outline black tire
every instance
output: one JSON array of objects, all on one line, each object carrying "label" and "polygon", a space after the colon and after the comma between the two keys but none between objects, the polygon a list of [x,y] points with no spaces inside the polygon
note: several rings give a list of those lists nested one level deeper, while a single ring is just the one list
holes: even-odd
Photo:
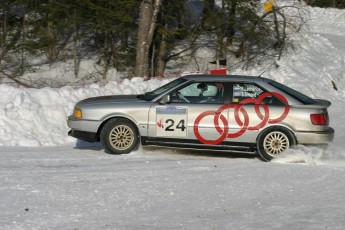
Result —
[{"label": "black tire", "polygon": [[257,152],[263,161],[269,161],[271,160],[292,146],[296,145],[296,141],[294,136],[291,131],[288,130],[283,128],[270,128],[266,130],[265,130],[258,136],[257,143]]},{"label": "black tire", "polygon": [[124,119],[116,119],[116,118],[108,121],[102,129],[100,134],[100,138],[101,142],[107,153],[114,154],[126,154],[137,148],[139,140],[137,128],[131,121]]}]

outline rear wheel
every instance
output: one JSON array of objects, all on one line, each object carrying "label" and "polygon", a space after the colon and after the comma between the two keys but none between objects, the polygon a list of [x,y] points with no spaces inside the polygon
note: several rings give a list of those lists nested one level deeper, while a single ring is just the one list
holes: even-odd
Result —
[{"label": "rear wheel", "polygon": [[129,153],[137,147],[139,141],[138,132],[136,127],[131,121],[124,119],[112,119],[106,123],[101,132],[100,136],[101,142],[107,152],[113,154],[124,154]]},{"label": "rear wheel", "polygon": [[257,143],[257,149],[258,153],[263,160],[265,161],[269,161],[288,149],[289,148],[294,145],[296,145],[296,142],[294,137],[291,131],[285,129],[279,128],[275,128],[277,129],[270,129],[266,130],[259,135]]}]

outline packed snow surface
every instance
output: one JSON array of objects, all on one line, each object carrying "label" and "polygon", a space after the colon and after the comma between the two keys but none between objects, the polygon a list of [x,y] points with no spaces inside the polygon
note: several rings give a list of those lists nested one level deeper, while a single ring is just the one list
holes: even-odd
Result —
[{"label": "packed snow surface", "polygon": [[[67,136],[66,117],[72,113],[75,103],[84,98],[105,95],[140,94],[154,89],[172,80],[171,78],[145,80],[141,77],[87,85],[77,85],[54,88],[49,87],[38,89],[19,88],[6,84],[0,84],[0,229],[344,229],[345,223],[344,179],[345,161],[345,112],[344,108],[345,90],[345,10],[308,8],[309,32],[294,38],[298,43],[294,51],[283,57],[268,69],[262,76],[276,80],[314,98],[327,99],[333,103],[329,110],[330,124],[335,130],[335,140],[326,150],[316,147],[297,146],[270,163],[264,163],[253,157],[229,154],[225,155],[205,152],[176,151],[161,149],[140,149],[128,155],[120,156],[107,155],[99,144],[87,144]],[[232,73],[239,74],[260,75],[269,65],[246,70],[237,69]],[[49,71],[45,70],[42,74],[52,76],[60,76],[64,66]]]},{"label": "packed snow surface", "polygon": [[322,229],[343,230],[345,225],[344,211],[345,207],[344,193],[345,187],[344,167],[311,165],[266,163],[251,157],[222,155],[206,152],[176,152],[158,149],[145,149],[126,155],[117,156],[105,154],[101,149],[94,146],[90,148],[49,147],[33,148],[4,147],[0,151],[0,229],[10,230],[45,229],[135,229],[159,230],[164,229],[192,229],[199,230],[220,229],[259,230],[276,229]]}]

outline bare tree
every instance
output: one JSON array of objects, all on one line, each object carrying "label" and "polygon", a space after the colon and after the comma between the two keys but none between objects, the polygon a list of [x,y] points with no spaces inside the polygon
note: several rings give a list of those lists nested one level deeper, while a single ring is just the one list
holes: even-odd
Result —
[{"label": "bare tree", "polygon": [[139,22],[137,46],[136,59],[135,76],[147,76],[148,72],[149,55],[149,51],[153,40],[153,37],[156,26],[157,15],[158,15],[162,2],[162,0],[142,0],[140,8],[140,17]]}]

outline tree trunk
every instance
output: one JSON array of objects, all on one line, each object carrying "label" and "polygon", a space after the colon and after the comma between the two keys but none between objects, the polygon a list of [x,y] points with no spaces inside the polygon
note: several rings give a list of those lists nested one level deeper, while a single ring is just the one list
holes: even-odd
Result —
[{"label": "tree trunk", "polygon": [[109,32],[104,32],[104,41],[103,48],[101,53],[101,57],[103,66],[102,78],[105,79],[107,78],[107,73],[109,68],[110,58],[110,45],[109,36]]},{"label": "tree trunk", "polygon": [[[49,64],[52,65],[56,58],[55,48],[53,44],[51,43],[50,42],[48,49],[48,56]],[[54,38],[53,28],[53,24],[52,22],[48,22],[47,30],[47,34],[49,38],[51,41],[52,42]]]},{"label": "tree trunk", "polygon": [[21,46],[21,51],[20,49],[21,55],[21,59],[20,70],[20,74],[23,75],[25,71],[26,60],[26,56],[24,48],[26,41],[26,21],[25,23],[26,18],[26,14],[23,15],[22,24],[22,29]]},{"label": "tree trunk", "polygon": [[277,14],[276,10],[273,11],[274,21],[275,27],[275,31],[276,41],[277,39],[276,44],[276,45],[278,49],[281,43],[281,39],[280,35],[279,26],[277,15]]},{"label": "tree trunk", "polygon": [[76,21],[76,9],[74,9],[74,25],[73,42],[73,50],[74,68],[74,75],[76,79],[78,76],[79,70],[79,66],[78,49],[78,27]]},{"label": "tree trunk", "polygon": [[229,14],[228,19],[226,39],[226,46],[229,46],[233,44],[233,39],[235,32],[235,24],[236,18],[237,6],[238,2],[234,1],[236,2],[230,2],[230,9],[228,13]]},{"label": "tree trunk", "polygon": [[203,3],[203,9],[201,17],[201,27],[206,30],[211,29],[214,27],[214,20],[213,22],[214,16],[215,0],[204,0]]},{"label": "tree trunk", "polygon": [[[47,29],[47,36],[49,37],[50,41],[50,43],[48,49],[48,57],[49,63],[51,66],[56,59],[56,55],[55,46],[53,43],[54,37],[53,22],[49,21],[48,20]],[[51,4],[55,3],[55,0],[49,0],[49,4]]]},{"label": "tree trunk", "polygon": [[159,47],[157,54],[156,66],[157,66],[155,73],[159,76],[163,76],[164,75],[164,71],[166,66],[167,48],[166,35],[163,34],[160,42]]},{"label": "tree trunk", "polygon": [[[1,55],[0,57],[0,61],[4,58],[5,54],[5,48],[7,33],[7,12],[5,11],[3,15],[3,19],[1,31],[1,35],[0,50],[1,48],[0,55]],[[0,64],[1,66],[1,62]]]},{"label": "tree trunk", "polygon": [[135,76],[140,77],[147,76],[148,72],[148,66],[150,58],[149,57],[149,52],[152,42],[154,33],[156,26],[156,22],[157,16],[159,12],[162,0],[143,0],[141,4],[140,11],[140,15],[137,42],[136,63]]}]

